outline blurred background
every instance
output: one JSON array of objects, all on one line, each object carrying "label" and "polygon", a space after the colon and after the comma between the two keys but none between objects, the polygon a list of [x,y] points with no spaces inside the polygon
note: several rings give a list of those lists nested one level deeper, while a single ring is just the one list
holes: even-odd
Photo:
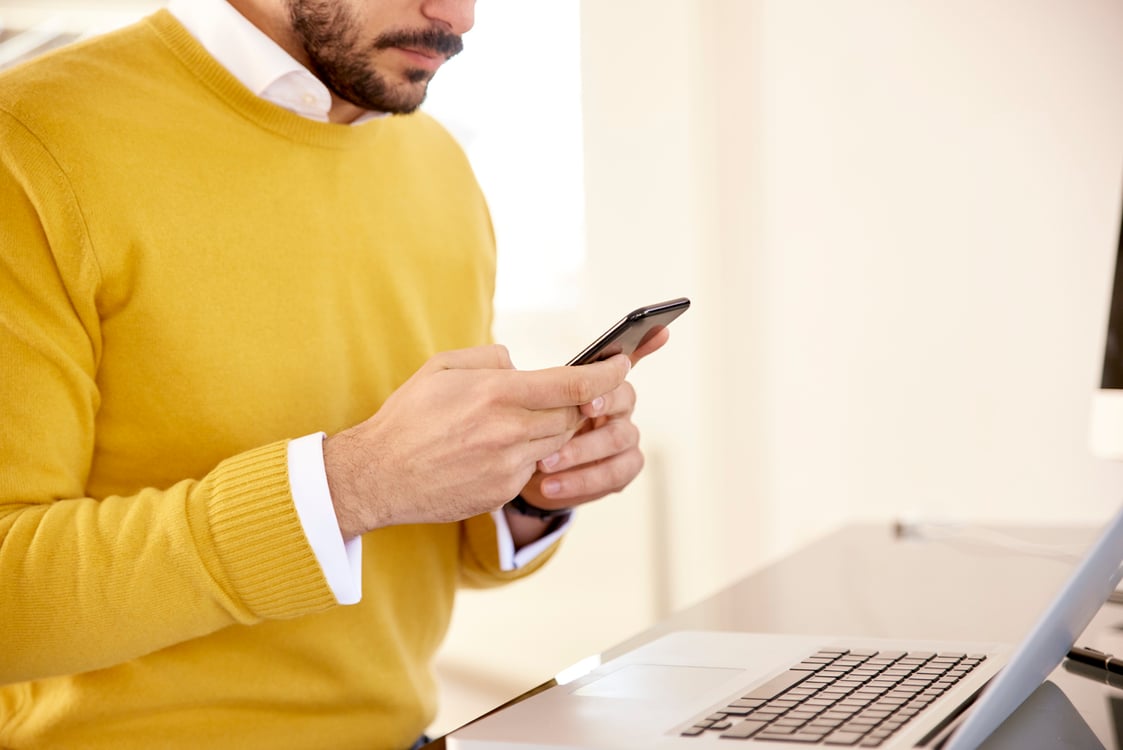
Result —
[{"label": "blurred background", "polygon": [[[586,509],[554,563],[538,576],[503,590],[464,594],[439,668],[446,695],[435,732],[445,731],[844,523],[908,519],[967,523],[1099,524],[1123,498],[1123,466],[1091,457],[1087,444],[1089,402],[1099,378],[1123,190],[1123,6],[1113,0],[947,0],[816,2],[809,0],[480,0],[465,51],[436,76],[426,108],[453,130],[470,155],[493,209],[501,258],[495,334],[522,368],[560,365],[631,308],[685,295],[695,306],[673,325],[671,344],[633,373],[648,467],[628,491]],[[153,12],[164,2],[0,1],[0,67]]]}]

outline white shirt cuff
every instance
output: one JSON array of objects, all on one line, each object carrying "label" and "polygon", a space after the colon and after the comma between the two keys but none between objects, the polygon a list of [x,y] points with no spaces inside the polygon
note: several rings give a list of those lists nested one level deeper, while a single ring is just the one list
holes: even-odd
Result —
[{"label": "white shirt cuff", "polygon": [[361,558],[362,537],[345,541],[340,530],[328,486],[323,455],[323,442],[326,433],[320,432],[292,440],[288,443],[287,460],[290,489],[300,522],[328,583],[339,604],[353,604],[360,601],[362,593]]},{"label": "white shirt cuff", "polygon": [[554,531],[527,545],[516,551],[511,533],[504,510],[500,508],[490,514],[496,524],[500,569],[504,571],[511,571],[519,569],[530,563],[565,533],[572,525],[575,513],[569,515]]}]

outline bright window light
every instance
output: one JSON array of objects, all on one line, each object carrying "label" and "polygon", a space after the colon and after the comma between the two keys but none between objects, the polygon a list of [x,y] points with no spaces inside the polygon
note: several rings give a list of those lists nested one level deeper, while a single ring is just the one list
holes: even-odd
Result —
[{"label": "bright window light", "polygon": [[529,2],[525,0],[484,0],[476,5],[476,25],[465,37],[465,50],[441,69],[430,86],[425,108],[455,135],[468,154],[489,203],[497,239],[499,258],[496,300],[497,311],[555,309],[571,306],[574,280],[584,261],[584,205],[579,2]]}]

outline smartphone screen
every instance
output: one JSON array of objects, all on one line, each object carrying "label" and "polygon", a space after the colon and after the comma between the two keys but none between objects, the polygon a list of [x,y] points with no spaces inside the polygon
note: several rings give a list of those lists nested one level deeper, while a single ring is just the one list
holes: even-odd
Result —
[{"label": "smartphone screen", "polygon": [[678,298],[638,308],[627,315],[571,360],[567,365],[580,365],[592,363],[621,353],[630,354],[668,325],[691,305],[688,298]]}]

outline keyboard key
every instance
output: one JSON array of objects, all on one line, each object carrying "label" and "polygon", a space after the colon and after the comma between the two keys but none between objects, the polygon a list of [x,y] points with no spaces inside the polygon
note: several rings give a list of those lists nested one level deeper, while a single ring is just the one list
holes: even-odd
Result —
[{"label": "keyboard key", "polygon": [[855,728],[871,728],[879,724],[884,717],[871,717],[863,714],[853,718],[848,721],[848,726]]},{"label": "keyboard key", "polygon": [[797,705],[799,705],[799,701],[791,700],[787,699],[787,695],[785,694],[783,699],[774,700],[769,702],[769,707],[788,709],[793,708]]},{"label": "keyboard key", "polygon": [[767,722],[759,721],[755,721],[750,719],[739,722],[729,729],[724,731],[720,736],[724,738],[735,739],[746,739],[754,735],[763,729],[768,726]]},{"label": "keyboard key", "polygon": [[801,729],[793,736],[811,741],[818,742],[822,740],[831,730],[829,729],[821,729],[813,727],[805,727]]},{"label": "keyboard key", "polygon": [[808,744],[817,743],[821,740],[821,735],[806,735],[798,733],[780,734],[774,734],[769,731],[758,733],[755,738],[763,740],[785,742]]},{"label": "keyboard key", "polygon": [[808,699],[819,691],[814,688],[802,685],[789,689],[784,695],[785,698],[800,700]]},{"label": "keyboard key", "polygon": [[727,706],[720,710],[724,713],[731,716],[743,717],[747,716],[755,710],[747,707]]},{"label": "keyboard key", "polygon": [[777,696],[806,679],[808,673],[787,671],[780,674],[757,687],[743,697],[745,699],[759,699],[768,700]]},{"label": "keyboard key", "polygon": [[800,662],[800,663],[792,666],[789,670],[801,671],[816,672],[822,669],[824,665],[820,663]]},{"label": "keyboard key", "polygon": [[887,650],[879,652],[878,656],[882,658],[897,660],[909,656],[916,658],[929,658],[925,655],[917,652],[908,652],[897,650],[892,651]]},{"label": "keyboard key", "polygon": [[865,736],[863,733],[839,731],[838,730],[825,738],[824,744],[829,745],[834,745],[849,746],[856,745]]}]

